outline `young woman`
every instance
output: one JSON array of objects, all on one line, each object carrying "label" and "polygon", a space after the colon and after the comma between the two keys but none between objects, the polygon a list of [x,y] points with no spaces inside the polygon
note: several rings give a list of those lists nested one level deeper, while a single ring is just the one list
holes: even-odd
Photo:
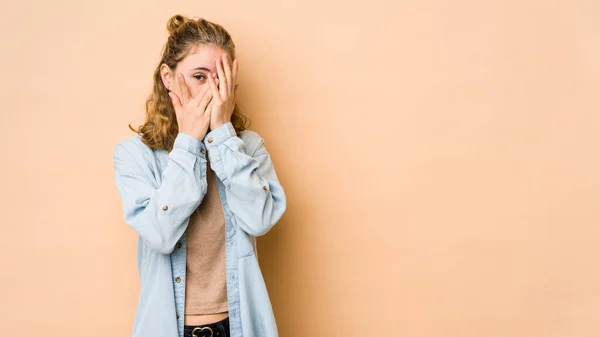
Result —
[{"label": "young woman", "polygon": [[137,263],[141,289],[133,330],[134,337],[242,337],[269,337],[278,335],[269,297],[257,260],[256,237],[267,233],[282,216],[286,208],[286,198],[262,138],[256,132],[246,129],[247,120],[234,102],[238,64],[235,56],[235,46],[228,32],[221,26],[203,19],[190,19],[177,14],[169,20],[167,27],[170,34],[155,72],[153,90],[146,103],[146,121],[137,129],[133,129],[137,134],[121,141],[114,148],[115,181],[122,201],[125,222],[138,233]]}]

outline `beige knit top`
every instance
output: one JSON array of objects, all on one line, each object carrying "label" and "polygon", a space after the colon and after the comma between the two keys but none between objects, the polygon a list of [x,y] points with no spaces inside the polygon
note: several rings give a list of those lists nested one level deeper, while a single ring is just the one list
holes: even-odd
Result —
[{"label": "beige knit top", "polygon": [[208,163],[207,176],[208,190],[201,203],[194,213],[190,216],[190,220],[187,231],[187,257],[185,299],[185,315],[194,315],[222,313],[228,311],[225,259],[225,221],[224,214],[216,183],[216,176]]}]

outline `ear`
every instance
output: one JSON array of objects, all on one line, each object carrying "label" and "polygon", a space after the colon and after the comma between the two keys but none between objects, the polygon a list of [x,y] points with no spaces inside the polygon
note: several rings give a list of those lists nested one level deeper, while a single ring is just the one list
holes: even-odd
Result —
[{"label": "ear", "polygon": [[173,91],[174,87],[174,76],[173,72],[167,64],[163,63],[160,67],[160,73],[162,81],[165,86],[169,91]]}]

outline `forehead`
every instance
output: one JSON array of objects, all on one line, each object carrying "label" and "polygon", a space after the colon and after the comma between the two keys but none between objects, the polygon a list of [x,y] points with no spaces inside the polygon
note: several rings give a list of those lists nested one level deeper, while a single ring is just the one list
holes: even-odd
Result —
[{"label": "forehead", "polygon": [[176,67],[182,69],[192,69],[196,68],[201,67],[207,68],[211,70],[215,70],[215,60],[225,53],[223,49],[219,47],[211,45],[198,45],[191,50],[191,52],[182,59]]}]

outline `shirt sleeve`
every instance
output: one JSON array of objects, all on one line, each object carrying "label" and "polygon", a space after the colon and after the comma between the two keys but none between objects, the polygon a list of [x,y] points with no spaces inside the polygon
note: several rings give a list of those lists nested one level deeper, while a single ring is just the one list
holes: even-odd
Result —
[{"label": "shirt sleeve", "polygon": [[[231,122],[227,122],[208,133],[204,139],[204,143],[208,151],[210,166],[226,187],[226,196],[229,207],[236,217],[241,228],[250,235],[257,236],[266,234],[282,216],[286,208],[286,196],[277,176],[270,157],[262,138],[255,150],[245,148],[247,144],[237,136],[234,128]],[[248,150],[252,150],[250,156]]]},{"label": "shirt sleeve", "polygon": [[157,187],[153,175],[157,173],[150,169],[151,165],[143,155],[143,148],[131,143],[126,144],[120,143],[116,145],[113,155],[114,175],[117,187],[122,203],[125,222],[135,230],[152,250],[164,254],[170,254],[173,250],[176,243],[187,228],[189,217],[199,205],[207,191],[206,171],[207,165],[203,143],[190,135],[179,132],[175,140],[173,148],[168,157],[168,162],[162,173],[161,185]]}]

